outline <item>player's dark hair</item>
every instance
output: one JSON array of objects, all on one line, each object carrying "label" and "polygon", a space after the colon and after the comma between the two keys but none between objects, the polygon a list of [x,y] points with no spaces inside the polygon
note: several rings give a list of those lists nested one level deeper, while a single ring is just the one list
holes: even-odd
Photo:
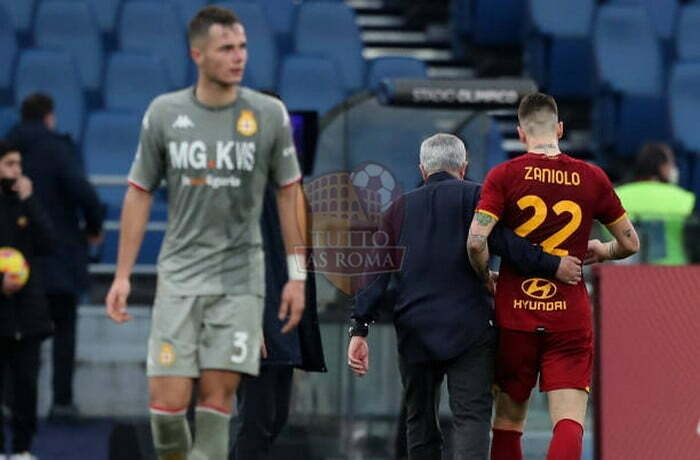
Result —
[{"label": "player's dark hair", "polygon": [[215,24],[219,24],[223,26],[230,27],[240,22],[239,18],[230,10],[226,8],[215,6],[206,6],[198,11],[198,13],[193,17],[188,26],[188,37],[190,44],[197,38],[208,36],[210,27]]},{"label": "player's dark hair", "polygon": [[544,110],[548,110],[558,117],[558,108],[556,102],[552,96],[539,92],[537,93],[532,93],[525,96],[521,101],[518,110],[518,116],[520,123],[534,113]]},{"label": "player's dark hair", "polygon": [[4,157],[7,154],[11,152],[19,152],[19,149],[13,144],[7,141],[0,139],[0,158]]},{"label": "player's dark hair", "polygon": [[23,101],[21,107],[21,116],[23,121],[41,121],[49,114],[53,113],[54,109],[54,103],[51,97],[44,93],[37,92],[29,95]]},{"label": "player's dark hair", "polygon": [[661,176],[660,170],[662,166],[672,160],[672,153],[668,145],[661,143],[646,143],[641,149],[635,160],[634,171],[634,180],[647,180],[652,178]]}]

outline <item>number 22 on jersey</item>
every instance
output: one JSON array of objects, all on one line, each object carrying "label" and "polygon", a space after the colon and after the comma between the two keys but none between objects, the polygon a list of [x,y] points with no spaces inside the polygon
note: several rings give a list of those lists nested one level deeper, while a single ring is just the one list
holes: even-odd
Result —
[{"label": "number 22 on jersey", "polygon": [[[554,204],[551,209],[557,216],[567,212],[571,217],[569,221],[561,228],[552,235],[540,243],[545,252],[558,256],[565,256],[569,254],[568,250],[562,249],[558,247],[572,235],[580,226],[582,219],[582,211],[580,206],[576,202],[569,200],[561,200]],[[525,237],[539,227],[546,219],[549,211],[547,206],[543,199],[536,195],[527,195],[520,198],[517,202],[518,207],[523,211],[529,208],[534,208],[533,216],[515,229],[515,233],[521,237]]]}]

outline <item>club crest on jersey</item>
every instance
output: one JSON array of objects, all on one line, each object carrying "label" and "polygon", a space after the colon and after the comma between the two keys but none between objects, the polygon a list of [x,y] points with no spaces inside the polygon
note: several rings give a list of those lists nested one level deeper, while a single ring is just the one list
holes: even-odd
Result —
[{"label": "club crest on jersey", "polygon": [[245,136],[252,136],[257,132],[258,128],[257,121],[252,110],[242,110],[236,124],[236,128],[239,133]]},{"label": "club crest on jersey", "polygon": [[175,363],[176,358],[175,351],[172,345],[166,343],[162,345],[159,355],[159,361],[161,365],[165,366],[169,366]]}]

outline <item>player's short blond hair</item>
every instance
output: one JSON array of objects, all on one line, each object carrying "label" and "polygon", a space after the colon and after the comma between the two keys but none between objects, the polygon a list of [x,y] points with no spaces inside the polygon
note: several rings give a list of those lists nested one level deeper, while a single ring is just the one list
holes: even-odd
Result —
[{"label": "player's short blond hair", "polygon": [[421,144],[420,153],[420,163],[425,171],[430,174],[440,171],[447,171],[454,172],[458,171],[466,165],[467,161],[467,153],[466,148],[461,139],[454,135],[442,133],[438,133],[428,138]]},{"label": "player's short blond hair", "polygon": [[536,136],[555,132],[557,127],[558,119],[558,108],[556,102],[552,96],[542,93],[532,93],[524,97],[521,101],[518,110],[518,116],[519,124],[527,134]]},{"label": "player's short blond hair", "polygon": [[188,39],[191,46],[195,41],[200,40],[209,36],[209,30],[212,25],[217,24],[227,27],[231,27],[241,22],[237,15],[229,9],[216,6],[206,6],[198,11],[198,13],[193,17],[188,26]]}]

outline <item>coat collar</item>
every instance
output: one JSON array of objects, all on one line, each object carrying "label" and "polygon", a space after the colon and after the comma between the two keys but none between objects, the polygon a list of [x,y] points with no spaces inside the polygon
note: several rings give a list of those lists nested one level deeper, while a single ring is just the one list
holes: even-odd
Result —
[{"label": "coat collar", "polygon": [[425,182],[427,184],[435,183],[440,182],[451,180],[455,181],[458,180],[455,176],[445,171],[440,171],[435,173],[431,174]]}]

